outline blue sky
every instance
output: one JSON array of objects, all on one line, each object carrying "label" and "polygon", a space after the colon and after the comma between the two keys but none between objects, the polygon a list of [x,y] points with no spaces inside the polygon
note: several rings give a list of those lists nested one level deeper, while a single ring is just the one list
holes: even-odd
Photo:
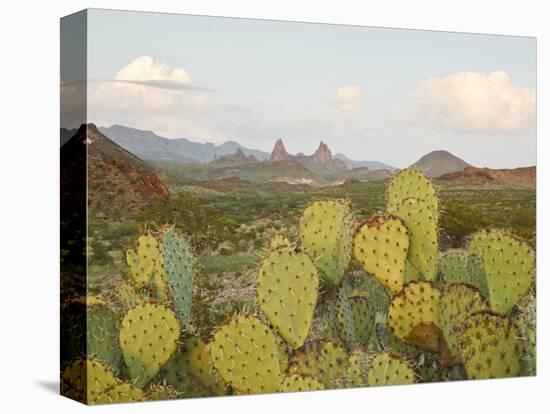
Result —
[{"label": "blue sky", "polygon": [[[535,102],[536,72],[536,40],[529,38],[300,23],[99,10],[90,10],[88,36],[89,121],[107,126],[116,123],[154,131],[169,138],[183,137],[202,142],[221,142],[231,139],[249,147],[270,151],[277,138],[283,138],[289,152],[312,153],[321,139],[335,152],[342,152],[352,159],[379,160],[400,167],[407,166],[429,151],[445,148],[473,165],[500,168],[533,165],[536,159]],[[161,79],[210,90],[172,90],[129,83],[108,82],[113,79],[144,81]]]}]

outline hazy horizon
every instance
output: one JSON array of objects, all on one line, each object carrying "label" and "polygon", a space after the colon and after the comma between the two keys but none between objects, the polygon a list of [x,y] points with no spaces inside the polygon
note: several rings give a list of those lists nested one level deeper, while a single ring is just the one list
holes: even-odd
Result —
[{"label": "hazy horizon", "polygon": [[[313,153],[322,140],[334,154],[341,153],[353,160],[376,160],[401,168],[409,165],[433,150],[446,150],[473,165],[497,168],[510,168],[536,165],[536,42],[534,38],[335,25],[103,10],[88,11],[88,121],[103,126],[118,124],[138,129],[154,131],[159,136],[219,144],[226,141],[235,141],[248,148],[271,152],[276,139],[282,138],[289,153]],[[62,79],[67,85],[79,79]]]}]

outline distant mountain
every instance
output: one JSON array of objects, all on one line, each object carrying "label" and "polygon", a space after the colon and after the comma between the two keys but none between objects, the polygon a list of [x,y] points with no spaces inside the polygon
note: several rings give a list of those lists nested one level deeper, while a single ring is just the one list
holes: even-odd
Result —
[{"label": "distant mountain", "polygon": [[511,169],[494,169],[469,167],[459,172],[448,173],[439,177],[440,180],[458,182],[462,184],[474,185],[487,184],[505,184],[526,187],[536,187],[536,166]]},{"label": "distant mountain", "polygon": [[71,138],[76,134],[78,130],[75,127],[74,129],[60,128],[60,146],[62,146]]},{"label": "distant mountain", "polygon": [[329,148],[322,140],[314,154],[308,156],[301,153],[296,155],[292,155],[287,152],[282,139],[279,138],[276,142],[268,160],[271,161],[295,160],[314,173],[321,174],[340,171],[346,171],[348,168],[343,161],[333,158]]},{"label": "distant mountain", "polygon": [[253,155],[246,156],[243,151],[239,148],[233,154],[229,154],[220,156],[216,156],[214,160],[210,162],[210,164],[225,165],[237,165],[251,163],[256,163],[260,161]]},{"label": "distant mountain", "polygon": [[144,160],[166,161],[188,163],[200,163],[209,162],[220,156],[230,154],[234,154],[239,148],[246,156],[253,155],[260,160],[265,160],[270,155],[265,152],[246,148],[233,141],[228,141],[220,145],[216,145],[212,143],[198,143],[185,138],[170,139],[159,136],[151,131],[141,130],[119,125],[114,125],[108,128],[102,127],[99,128],[100,132],[107,136],[116,143]]},{"label": "distant mountain", "polygon": [[351,169],[365,167],[372,171],[377,170],[387,170],[393,173],[398,169],[382,162],[376,161],[357,161],[347,158],[344,154],[338,153],[333,157],[340,160],[341,160]]},{"label": "distant mountain", "polygon": [[461,159],[446,151],[440,150],[433,151],[425,155],[409,167],[417,169],[423,172],[426,177],[432,178],[439,177],[445,174],[462,171],[466,168],[473,167]]},{"label": "distant mountain", "polygon": [[294,184],[319,185],[328,183],[323,177],[317,175],[305,167],[299,162],[295,160],[282,160],[280,161],[265,161],[229,166],[212,163],[204,164],[188,164],[157,161],[153,162],[153,164],[167,173],[173,175],[201,181],[226,179],[232,177],[234,177],[254,183],[279,182]]},{"label": "distant mountain", "polygon": [[[81,165],[86,165],[86,152],[81,150],[83,145],[87,145],[88,201],[88,208],[92,214],[104,216],[123,215],[130,214],[142,208],[154,198],[167,198],[170,194],[168,188],[159,178],[152,167],[99,132],[94,124],[82,125],[77,133],[61,147],[61,156],[63,160],[61,174],[63,187],[63,180],[68,184],[64,186],[67,192],[71,191],[72,170]],[[74,181],[73,185],[82,185]]]}]

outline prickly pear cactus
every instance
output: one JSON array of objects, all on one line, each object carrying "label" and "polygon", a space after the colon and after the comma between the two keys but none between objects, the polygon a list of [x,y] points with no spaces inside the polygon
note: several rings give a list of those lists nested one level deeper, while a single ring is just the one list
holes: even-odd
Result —
[{"label": "prickly pear cactus", "polygon": [[146,304],[137,306],[126,314],[122,322],[119,336],[121,349],[131,378],[138,387],[145,387],[169,359],[176,349],[180,331],[178,322],[173,312],[167,308],[161,305]]},{"label": "prickly pear cactus", "polygon": [[375,312],[368,298],[363,295],[355,295],[347,296],[342,288],[338,293],[339,299],[336,306],[337,332],[338,336],[342,339],[350,351],[354,349],[359,345],[367,345],[374,331],[375,319]]},{"label": "prickly pear cactus", "polygon": [[370,368],[368,372],[368,386],[398,385],[411,384],[415,382],[415,373],[413,368],[403,360],[398,357],[387,352],[382,352],[374,357],[370,364]]},{"label": "prickly pear cactus", "polygon": [[465,284],[453,284],[444,288],[440,300],[440,327],[448,350],[452,359],[459,358],[459,352],[458,339],[462,331],[464,323],[468,317],[476,313],[489,310],[488,304],[477,290]]},{"label": "prickly pear cactus", "polygon": [[327,388],[335,388],[337,384],[337,380],[345,373],[348,367],[348,358],[346,352],[339,346],[331,342],[323,340],[317,340],[305,344],[304,346],[296,351],[291,359],[288,373],[314,377],[318,380]]},{"label": "prickly pear cactus", "polygon": [[175,352],[169,362],[162,368],[160,376],[165,380],[167,384],[172,386],[180,393],[182,398],[224,395],[225,385],[215,370],[210,352],[206,344],[201,339],[191,337],[185,339],[179,350]]},{"label": "prickly pear cactus", "polygon": [[403,201],[410,198],[414,198],[425,203],[426,207],[432,211],[436,216],[439,208],[439,203],[435,188],[432,184],[420,171],[412,169],[405,169],[396,174],[389,183],[386,194],[387,208],[389,212],[394,212]]},{"label": "prickly pear cactus", "polygon": [[169,290],[167,277],[166,272],[164,266],[164,250],[163,243],[159,242],[160,251],[152,281],[156,297],[160,303],[167,303],[169,300]]},{"label": "prickly pear cactus", "polygon": [[334,312],[330,312],[328,316],[335,318],[335,322],[336,334],[343,342],[348,350],[354,349],[358,344],[358,332],[353,313],[352,306],[344,289],[345,288],[339,288],[336,297],[336,308]]},{"label": "prickly pear cactus", "polygon": [[321,390],[325,389],[325,386],[314,378],[310,377],[302,376],[296,374],[286,375],[282,377],[279,392],[291,392],[312,391]]},{"label": "prickly pear cactus", "polygon": [[502,314],[508,313],[523,295],[528,292],[534,280],[535,259],[527,244],[514,237],[509,233],[498,230],[490,230],[477,233],[470,242],[469,249],[472,254],[476,254],[481,258],[486,276],[489,295],[489,303],[493,311]]},{"label": "prickly pear cactus", "polygon": [[350,209],[349,202],[341,200],[335,201],[328,200],[311,203],[305,210],[300,220],[299,227],[299,233],[304,247],[306,251],[322,272],[323,280],[327,285],[336,285],[340,283],[349,264],[352,252],[353,230],[353,221]]},{"label": "prickly pear cactus", "polygon": [[407,284],[416,281],[423,281],[424,279],[423,275],[415,268],[412,265],[409,260],[406,260],[404,270],[404,283]]},{"label": "prickly pear cactus", "polygon": [[362,387],[367,386],[368,375],[368,371],[370,364],[370,360],[369,356],[365,351],[358,349],[351,354],[349,358],[349,365],[346,373],[344,378],[345,382],[343,385],[347,388],[351,388]]},{"label": "prickly pear cactus", "polygon": [[138,288],[145,287],[151,279],[155,271],[160,252],[158,242],[155,237],[149,234],[144,234],[138,238],[135,249],[128,249],[126,253],[126,258],[132,279]]},{"label": "prickly pear cactus", "polygon": [[91,403],[108,389],[117,385],[118,382],[110,370],[104,365],[97,361],[89,359],[79,359],[75,361],[64,370],[61,377],[61,394],[69,398],[85,403]]},{"label": "prickly pear cactus", "polygon": [[269,248],[270,246],[270,250],[274,250],[279,248],[282,247],[286,247],[290,248],[292,245],[286,233],[280,232],[278,233],[277,233],[271,238]]},{"label": "prickly pear cactus", "polygon": [[117,288],[117,296],[118,300],[121,304],[125,311],[127,311],[139,305],[143,304],[143,299],[139,293],[136,289],[131,283],[125,282],[121,282]]},{"label": "prickly pear cactus", "polygon": [[388,315],[388,325],[397,338],[406,342],[417,346],[428,351],[435,352],[439,351],[439,339],[440,329],[439,316],[440,294],[438,290],[429,282],[413,282],[406,286],[401,293],[393,298]]},{"label": "prickly pear cactus", "polygon": [[488,292],[486,278],[483,269],[481,259],[475,255],[470,255],[465,251],[450,251],[442,255],[439,259],[438,270],[445,284],[451,284],[464,283],[472,285],[480,291],[484,296],[488,297]]},{"label": "prickly pear cactus", "polygon": [[536,376],[536,365],[537,361],[536,356],[536,297],[530,294],[526,296],[520,301],[516,314],[513,316],[512,321],[519,333],[523,345],[524,355],[522,362],[522,367],[521,374],[524,376]]},{"label": "prickly pear cactus", "polygon": [[297,252],[288,247],[281,247],[271,252],[263,261],[259,271],[258,284],[258,300],[260,307],[272,325],[276,327],[280,335],[295,349],[302,346],[309,333],[317,300],[319,280],[315,266],[306,254],[302,252]]},{"label": "prickly pear cactus", "polygon": [[476,314],[467,319],[464,325],[462,333],[459,337],[458,344],[461,358],[469,379],[481,379],[511,377],[518,376],[521,370],[521,363],[523,356],[523,350],[518,330],[505,318],[488,312]]},{"label": "prickly pear cactus", "polygon": [[98,303],[87,307],[87,355],[104,363],[111,368],[114,373],[118,374],[120,370],[122,360],[122,356],[118,340],[119,324],[118,318],[112,309],[105,303]]},{"label": "prickly pear cactus", "polygon": [[180,395],[177,390],[173,387],[169,385],[161,384],[151,384],[148,388],[145,394],[146,400],[151,401],[157,401],[177,399],[181,396]]},{"label": "prickly pear cactus", "polygon": [[226,383],[234,388],[237,392],[249,394],[269,393],[278,391],[280,382],[280,366],[277,357],[277,346],[274,334],[261,322],[257,318],[248,316],[237,316],[217,331],[210,346],[214,366]]},{"label": "prickly pear cactus", "polygon": [[377,215],[371,220],[362,225],[354,238],[354,254],[356,259],[362,264],[365,271],[371,274],[386,288],[393,294],[399,293],[403,288],[405,263],[409,246],[409,238],[407,230],[400,219],[393,217]]},{"label": "prickly pear cactus", "polygon": [[145,399],[144,395],[142,390],[130,384],[124,383],[115,386],[106,390],[102,393],[97,396],[92,402],[92,404],[102,404],[123,403],[144,401]]},{"label": "prickly pear cactus", "polygon": [[173,300],[173,304],[177,315],[183,329],[190,329],[194,277],[193,258],[187,241],[172,228],[165,232],[163,241],[164,253],[164,268]]},{"label": "prickly pear cactus", "polygon": [[438,218],[436,213],[423,201],[412,198],[405,200],[396,206],[395,213],[403,222],[409,231],[409,240],[408,259],[413,267],[420,273],[425,280],[431,281],[435,280],[437,273],[438,245]]}]

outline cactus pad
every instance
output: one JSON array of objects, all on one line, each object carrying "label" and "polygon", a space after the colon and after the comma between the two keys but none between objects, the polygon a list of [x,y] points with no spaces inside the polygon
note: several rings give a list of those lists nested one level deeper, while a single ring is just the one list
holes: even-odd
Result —
[{"label": "cactus pad", "polygon": [[262,263],[259,271],[258,284],[258,299],[260,307],[271,323],[292,348],[298,348],[303,344],[309,333],[317,300],[319,280],[315,266],[306,254],[302,252],[296,252],[287,247],[282,247],[271,252]]},{"label": "cactus pad", "polygon": [[277,357],[278,351],[275,336],[264,324],[254,317],[238,316],[222,327],[216,332],[210,348],[214,366],[225,381],[241,393],[268,393],[275,392],[279,389],[280,373],[280,366]]},{"label": "cactus pad", "polygon": [[409,245],[409,237],[406,229],[400,219],[392,217],[376,216],[375,218],[362,225],[354,238],[354,254],[356,259],[362,264],[365,271],[371,274],[385,287],[393,294],[397,294],[402,290],[404,282],[404,274],[405,262]]},{"label": "cactus pad", "polygon": [[145,401],[144,395],[142,390],[130,384],[125,383],[123,384],[118,384],[113,387],[106,390],[102,393],[97,396],[92,402],[92,404],[102,404],[123,403]]},{"label": "cactus pad", "polygon": [[122,356],[118,340],[119,324],[117,317],[112,309],[106,304],[97,304],[87,307],[87,355],[109,366],[114,373],[118,374],[121,366]]},{"label": "cactus pad", "polygon": [[409,198],[414,198],[425,203],[427,208],[437,215],[438,209],[438,200],[434,186],[420,171],[412,169],[405,169],[396,174],[389,183],[386,194],[387,208],[389,212],[394,212],[403,201]]},{"label": "cactus pad", "polygon": [[534,280],[535,259],[527,244],[505,232],[496,230],[478,232],[469,243],[469,251],[480,256],[486,276],[489,295],[489,303],[493,311],[502,314],[509,312],[523,295],[528,292]]},{"label": "cactus pad", "polygon": [[415,371],[410,365],[399,358],[387,352],[382,352],[375,356],[371,362],[368,374],[368,386],[400,385],[411,384],[415,382]]},{"label": "cactus pad", "polygon": [[446,284],[451,284],[464,283],[469,284],[477,288],[484,296],[488,295],[485,275],[483,271],[481,259],[475,255],[470,255],[466,252],[462,251],[451,251],[446,253],[439,258],[438,271]]},{"label": "cactus pad", "polygon": [[289,370],[290,373],[298,374],[315,377],[327,388],[335,388],[337,379],[343,375],[347,370],[349,361],[345,351],[340,347],[331,342],[321,340],[317,340],[305,344],[303,347],[297,350],[291,359]]},{"label": "cactus pad", "polygon": [[413,282],[406,286],[401,293],[393,298],[388,315],[388,325],[397,338],[406,342],[417,346],[428,351],[435,352],[439,351],[439,312],[440,292],[429,282]]},{"label": "cactus pad", "polygon": [[63,371],[61,378],[61,394],[69,398],[85,403],[91,403],[108,389],[117,385],[118,383],[111,371],[100,362],[88,359],[80,359],[75,361]]},{"label": "cactus pad", "polygon": [[367,385],[368,373],[368,369],[370,364],[369,357],[367,353],[361,350],[356,350],[350,355],[349,362],[349,366],[347,371],[345,375],[345,382],[344,387],[349,388],[362,387]]},{"label": "cactus pad", "polygon": [[425,280],[431,281],[435,280],[437,273],[438,247],[438,218],[436,213],[423,201],[412,198],[409,198],[396,205],[395,213],[403,222],[409,231],[409,240],[408,259],[413,267],[420,273]]},{"label": "cactus pad", "polygon": [[321,390],[325,389],[325,386],[314,378],[302,376],[295,374],[287,375],[282,377],[279,392],[291,392],[312,391]]},{"label": "cactus pad", "polygon": [[459,355],[458,338],[462,331],[463,326],[466,319],[475,313],[488,310],[488,306],[484,299],[478,291],[468,285],[462,284],[453,284],[445,288],[442,293],[440,301],[440,327],[448,349],[452,358],[457,358]]},{"label": "cactus pad", "polygon": [[338,322],[337,327],[340,338],[344,340],[350,350],[354,349],[358,344],[367,345],[374,330],[375,318],[375,312],[368,298],[362,295],[358,295],[346,296],[341,288],[339,294],[340,299],[338,302],[336,316]]},{"label": "cactus pad", "polygon": [[164,253],[164,267],[175,310],[179,320],[183,329],[188,329],[190,326],[194,277],[193,260],[188,243],[183,237],[177,234],[175,230],[172,228],[166,231],[163,241]]},{"label": "cactus pad", "polygon": [[291,248],[292,244],[285,233],[279,232],[272,237],[270,241],[270,250],[274,250],[283,247],[287,247]]},{"label": "cactus pad", "polygon": [[461,359],[464,365],[469,379],[485,379],[518,376],[521,370],[521,362],[523,355],[522,345],[517,329],[505,318],[489,313],[480,313],[472,316],[466,320],[458,342]]},{"label": "cactus pad", "polygon": [[351,258],[353,235],[353,223],[349,203],[345,201],[331,201],[327,200],[312,203],[305,210],[300,220],[299,231],[304,248],[322,272],[324,282],[330,285],[336,285],[340,283],[349,264]]},{"label": "cactus pad", "polygon": [[132,279],[138,288],[145,287],[149,282],[155,271],[160,252],[157,240],[154,236],[147,234],[140,236],[137,241],[135,249],[128,249],[126,253],[126,258]]},{"label": "cactus pad", "polygon": [[169,359],[176,349],[180,332],[180,328],[177,319],[172,311],[161,305],[146,304],[138,306],[127,313],[122,322],[119,339],[122,351],[130,376],[137,386],[143,387],[158,373],[160,369]]},{"label": "cactus pad", "polygon": [[181,393],[183,398],[190,397],[199,397],[223,395],[225,386],[223,382],[219,377],[212,363],[212,358],[206,344],[201,339],[191,337],[185,339],[179,350],[175,353],[170,360],[163,368],[161,373],[167,384],[173,386],[177,391]]},{"label": "cactus pad", "polygon": [[536,297],[533,295],[527,295],[519,302],[517,311],[512,320],[519,333],[523,345],[524,353],[524,357],[522,361],[522,370],[521,374],[524,376],[532,376],[536,375],[537,354],[536,349]]}]

